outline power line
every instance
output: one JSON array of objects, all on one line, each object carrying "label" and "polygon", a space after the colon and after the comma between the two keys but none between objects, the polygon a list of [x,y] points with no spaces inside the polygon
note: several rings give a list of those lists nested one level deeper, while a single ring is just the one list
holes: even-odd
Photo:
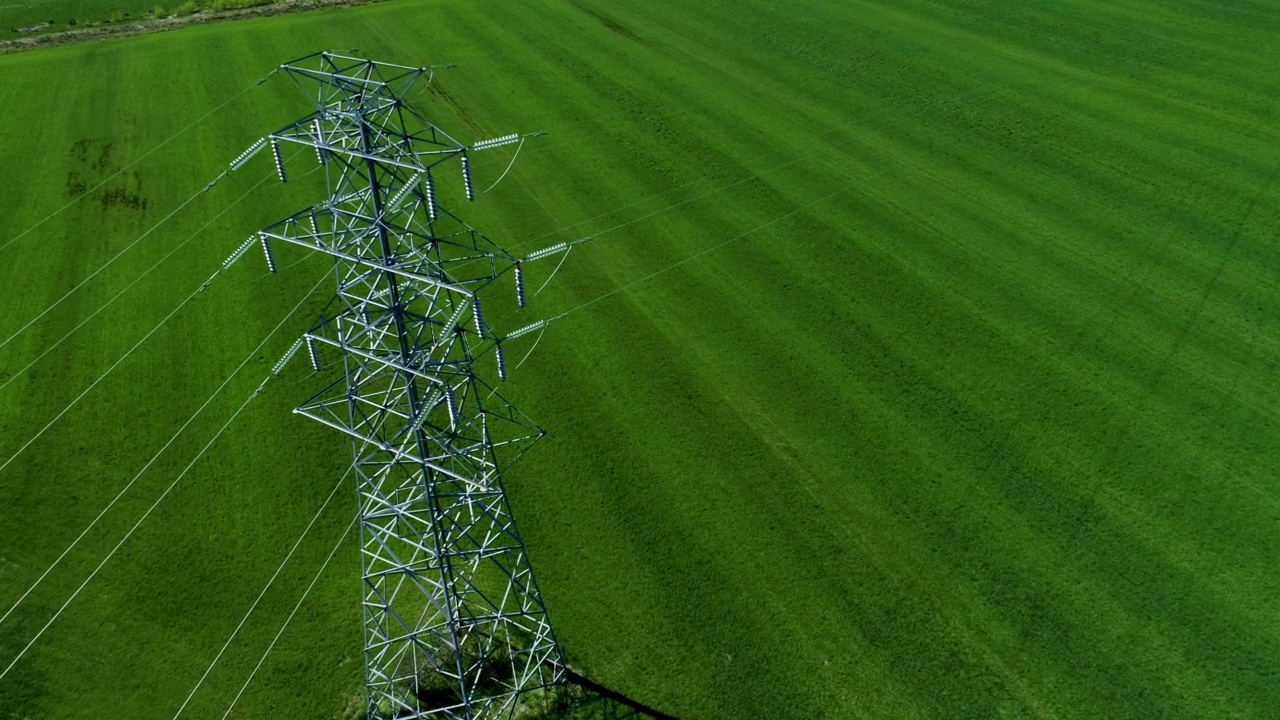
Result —
[{"label": "power line", "polygon": [[[221,436],[230,425],[260,392],[275,373],[269,373],[259,386],[243,402],[160,495],[68,598],[0,674],[2,680],[75,599],[106,564],[186,475],[189,471]],[[311,294],[310,290],[293,310],[296,310]]]},{"label": "power line", "polygon": [[[848,184],[830,193],[768,220],[731,238],[704,249],[650,273],[636,280],[602,294],[561,314],[557,319],[566,317],[580,310],[649,280],[702,256],[747,237],[767,227],[852,189]],[[597,232],[592,236],[595,237],[670,210],[685,204],[681,202],[655,212]],[[863,183],[886,174],[897,167],[908,164],[907,160],[898,160],[889,164],[859,180]],[[519,363],[526,361],[541,338],[540,334],[534,344]],[[959,138],[975,133],[978,128],[974,127],[955,137]],[[1012,110],[997,117],[997,122],[1013,114]],[[716,190],[698,197],[704,197],[720,190]]]},{"label": "power line", "polygon": [[[570,314],[643,282],[720,248],[742,239],[764,228],[852,189],[850,185],[846,184],[832,192],[809,202],[781,215],[777,216],[735,236],[662,268],[624,286],[617,288],[587,302],[573,308],[564,314]],[[910,165],[908,160],[898,159],[858,180],[859,185],[884,175],[900,166]],[[659,213],[655,212],[595,233],[593,236],[598,236],[650,217]],[[978,129],[976,126],[954,137],[958,139],[973,134]],[[997,116],[995,123],[1013,114],[1016,110]],[[658,212],[670,210],[684,203],[678,203]],[[698,197],[705,197],[708,193]]]},{"label": "power line", "polygon": [[[837,142],[835,146],[824,147],[793,157],[786,162],[763,169],[722,186],[717,187],[701,194],[663,207],[639,217],[626,221],[596,232],[595,236],[617,230],[645,219],[649,219],[693,202],[722,192],[769,173],[788,167],[841,144]],[[511,248],[520,248],[562,232],[611,215],[649,200],[654,199],[705,181],[704,178],[640,198],[632,202],[589,218],[565,225],[528,240],[511,244]],[[778,149],[750,158],[755,160],[776,155],[787,151],[783,149]],[[837,131],[831,131],[823,136],[833,134]]]},{"label": "power line", "polygon": [[222,716],[222,720],[228,717],[266,660],[308,596],[346,538],[359,519],[358,513],[350,522],[301,596],[279,629],[229,706]]},{"label": "power line", "polygon": [[568,315],[642,283],[722,247],[731,244],[782,220],[792,216],[815,205],[830,199],[850,189],[846,187],[837,190],[760,224],[729,239],[702,250],[620,287],[616,288],[565,312],[564,315]]},{"label": "power line", "polygon": [[49,220],[60,214],[85,197],[101,188],[110,181],[139,163],[169,143],[216,113],[242,95],[263,82],[265,78],[252,85],[247,86],[207,113],[176,132],[131,162],[110,175],[94,186],[88,189],[10,240],[0,246],[1,251],[16,242],[42,225]]},{"label": "power line", "polygon": [[340,478],[322,504],[278,566],[273,574],[251,605],[196,684],[189,693],[183,703],[173,717],[177,720],[246,622],[268,591],[331,501],[339,488],[351,473],[349,468]]},{"label": "power line", "polygon": [[[102,266],[97,269],[90,275],[79,282],[73,289],[69,291],[42,312],[33,318],[6,339],[0,343],[0,348],[2,348],[72,294],[81,289],[87,281],[98,275],[103,270],[166,221],[201,194],[204,190],[198,191],[190,198],[153,227],[134,240],[132,243]],[[27,370],[37,361],[46,355],[59,344],[82,326],[90,319],[103,310],[122,295],[161,263],[173,254],[176,250],[176,248],[154,265],[137,278],[127,287],[98,309],[66,335],[47,349],[39,356],[23,368],[8,378],[0,387],[2,389]],[[516,243],[511,247],[520,247],[532,243],[561,231],[572,228],[587,222],[607,216],[650,199],[662,196],[697,183],[701,180],[696,180],[677,187],[639,199],[627,205],[616,208],[610,211],[582,221],[561,227],[555,230],[551,231],[531,240],[520,243]],[[647,218],[678,206],[706,196],[713,193],[722,191],[753,178],[758,177],[762,174],[788,166],[808,156],[806,155],[797,158],[793,158],[790,162],[771,168],[764,170],[742,179],[731,184],[710,192],[668,207],[624,224],[629,224]],[[755,159],[775,155],[785,150],[780,149],[758,155]],[[514,164],[515,159],[514,155],[503,174],[504,177]],[[228,207],[219,212],[215,218],[220,217],[227,212],[230,208]],[[249,193],[247,193],[231,203],[233,205],[239,203]],[[590,121],[585,120],[563,126],[559,129]],[[208,227],[212,220],[200,228],[196,234]],[[600,232],[608,232],[622,226],[616,226]],[[252,188],[255,189],[261,185],[263,181],[260,182]],[[685,111],[676,115],[676,116],[684,114],[691,111]],[[521,146],[523,146],[524,140],[522,137],[521,142]],[[184,241],[179,247],[186,244]],[[308,175],[316,170],[313,169]],[[492,186],[488,189],[494,189]],[[194,234],[188,241],[194,237]],[[292,157],[296,157],[296,153]],[[496,186],[497,181],[493,185]]]},{"label": "power line", "polygon": [[[4,347],[73,294],[83,288],[86,283],[95,277],[156,230],[207,190],[211,183],[193,194],[176,208],[144,232],[86,277],[77,282],[75,286],[0,343],[0,348]],[[201,231],[213,222],[211,220],[201,227]],[[218,176],[218,180],[227,175],[227,170]],[[218,213],[215,219],[227,211],[229,207]],[[234,205],[244,198],[243,196],[230,204]],[[150,270],[143,273],[144,277]],[[254,188],[261,185],[261,181]]]},{"label": "power line", "polygon": [[[33,443],[40,437],[117,367],[144,343],[183,307],[200,293],[202,289],[197,289],[190,294],[155,326],[128,350],[56,415],[2,464],[0,464],[0,471],[2,471]],[[210,282],[217,277],[218,273],[214,272],[204,283]]]},{"label": "power line", "polygon": [[84,397],[126,359],[143,344],[169,320],[188,303],[204,290],[222,272],[219,270],[210,275],[199,287],[185,298],[168,314],[99,376],[40,430],[24,444],[0,466],[0,471],[2,471]]},{"label": "power line", "polygon": [[84,284],[95,277],[134,247],[153,232],[205,192],[202,188],[194,193],[177,207],[113,256],[109,260],[86,277],[81,279],[74,287],[23,325],[0,343],[0,348],[4,347],[31,326],[80,289]]},{"label": "power line", "polygon": [[0,390],[2,390],[60,345],[86,324],[134,287],[139,282],[193,240],[207,228],[269,179],[272,175],[268,174],[248,191],[232,202],[182,242],[172,248],[167,254],[118,292],[114,296],[83,319],[73,328],[32,360],[26,365],[0,384]]},{"label": "power line", "polygon": [[0,619],[1,625],[9,616],[52,571],[79,543],[143,475],[221,392],[241,370],[245,367],[287,320],[315,290],[324,280],[323,276],[290,312],[245,358],[225,379],[222,383],[169,439],[98,514],[91,522],[76,538],[4,614]]}]

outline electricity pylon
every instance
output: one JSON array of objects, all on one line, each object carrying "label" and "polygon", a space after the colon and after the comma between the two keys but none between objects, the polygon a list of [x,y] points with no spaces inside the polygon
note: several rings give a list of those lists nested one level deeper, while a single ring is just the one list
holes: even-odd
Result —
[{"label": "electricity pylon", "polygon": [[309,145],[328,176],[328,199],[257,233],[270,270],[277,269],[271,242],[282,241],[332,255],[338,291],[316,325],[302,338],[316,371],[327,354],[340,354],[343,376],[294,411],[351,436],[359,492],[363,570],[367,703],[369,718],[512,718],[529,693],[563,681],[564,662],[502,485],[502,473],[545,432],[499,396],[479,375],[491,352],[500,378],[507,376],[502,342],[542,326],[540,321],[502,337],[486,324],[481,297],[491,297],[494,281],[510,272],[519,306],[525,302],[521,261],[437,204],[437,179],[447,170],[458,173],[467,199],[474,199],[468,153],[518,141],[516,134],[463,147],[404,102],[409,88],[429,71],[321,52],[280,67],[314,99],[317,111],[260,141],[231,165],[233,170],[269,145],[282,181],[286,179],[281,143]]}]

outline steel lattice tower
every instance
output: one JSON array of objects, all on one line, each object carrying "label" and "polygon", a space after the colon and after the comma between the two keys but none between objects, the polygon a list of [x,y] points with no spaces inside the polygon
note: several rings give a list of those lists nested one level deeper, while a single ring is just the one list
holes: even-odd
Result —
[{"label": "steel lattice tower", "polygon": [[509,272],[517,288],[507,296],[525,305],[520,260],[437,204],[437,177],[455,172],[468,199],[473,199],[468,152],[516,141],[514,134],[465,148],[405,103],[406,91],[428,71],[321,52],[280,67],[315,99],[316,112],[265,138],[234,162],[232,170],[269,144],[282,180],[286,179],[281,143],[310,146],[327,173],[328,200],[264,229],[256,236],[274,272],[273,241],[283,241],[334,256],[337,294],[304,340],[314,367],[334,351],[342,357],[343,376],[294,411],[351,436],[359,494],[362,546],[367,705],[370,718],[511,718],[528,692],[563,681],[563,659],[503,488],[501,473],[545,432],[495,393],[478,374],[479,365],[506,375],[501,343],[544,323],[500,336],[486,325],[481,302],[498,278]]}]

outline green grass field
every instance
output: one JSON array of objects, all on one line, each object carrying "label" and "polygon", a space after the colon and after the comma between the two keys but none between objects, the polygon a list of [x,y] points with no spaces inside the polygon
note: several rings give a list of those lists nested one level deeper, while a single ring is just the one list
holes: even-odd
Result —
[{"label": "green grass field", "polygon": [[[0,719],[173,718],[346,468],[345,439],[289,413],[318,386],[298,359],[231,423],[45,631],[41,629],[219,431],[332,291],[321,259],[280,248],[281,274],[267,277],[256,251],[161,323],[249,233],[315,200],[307,178],[280,187],[263,158],[193,201],[90,280],[89,275],[165,217],[258,137],[309,111],[306,98],[279,79],[254,85],[274,64],[328,47],[404,64],[459,63],[416,96],[425,113],[463,141],[546,128],[502,184],[459,212],[506,245],[528,248],[594,234],[532,305],[536,317],[578,308],[548,333],[506,389],[551,435],[507,480],[556,629],[572,663],[602,682],[680,718],[1273,718],[1280,712],[1280,543],[1278,370],[1280,13],[1262,0],[976,0],[535,2],[432,0],[240,22],[0,57],[0,529],[0,613],[6,612],[162,447],[125,496],[0,625],[0,672],[41,633],[0,681]],[[355,718],[362,689],[359,556],[345,541],[236,704],[232,718]],[[220,719],[353,517],[354,491],[344,484],[181,715]],[[477,158],[481,189],[502,172],[507,156]],[[187,426],[186,422],[247,356],[250,360]],[[305,153],[289,161],[296,178],[315,164]]]}]

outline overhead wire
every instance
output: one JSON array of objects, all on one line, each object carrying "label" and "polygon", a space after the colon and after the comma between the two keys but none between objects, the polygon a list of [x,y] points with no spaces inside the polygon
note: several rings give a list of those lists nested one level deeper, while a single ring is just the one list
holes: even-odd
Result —
[{"label": "overhead wire", "polygon": [[[58,413],[0,465],[0,473],[46,432],[104,379],[140,347],[166,323],[202,291],[199,287],[187,296],[156,325],[83,390],[66,406]],[[218,273],[214,272],[205,282],[210,282],[217,277]]]},{"label": "overhead wire", "polygon": [[[0,349],[7,345],[68,298],[83,288],[86,283],[98,275],[192,202],[206,190],[201,188],[171,212],[144,232],[87,276],[79,280],[72,289],[68,291],[17,330],[0,342]],[[225,170],[217,177],[220,179],[229,173]],[[290,157],[295,157],[302,151],[298,150]],[[227,211],[229,207],[218,214],[215,219]],[[244,196],[230,204],[237,204]],[[208,221],[201,229],[206,227],[213,221]],[[262,184],[261,180],[254,188]],[[144,276],[151,270],[143,272]]]},{"label": "overhead wire", "polygon": [[[556,319],[566,317],[596,303],[641,284],[716,250],[738,241],[772,225],[850,190],[852,184],[846,184],[832,192],[770,219],[717,244],[699,251],[650,273],[636,280],[614,289],[561,313]],[[605,229],[591,233],[593,238],[674,209],[680,206],[723,190],[760,175],[762,172],[731,184]],[[901,166],[908,165],[909,161],[898,159],[858,180],[861,184],[885,174]],[[972,134],[978,130],[978,126],[973,126],[955,137],[962,138]],[[526,360],[541,337],[541,333],[520,363]],[[1016,110],[997,116],[997,122],[1013,114]],[[770,169],[777,169],[790,163]]]},{"label": "overhead wire", "polygon": [[535,297],[540,294],[543,289],[548,285],[562,267],[564,263],[572,252],[573,246],[571,246],[565,250],[561,259],[552,272],[543,283],[532,295]]},{"label": "overhead wire", "polygon": [[[787,167],[829,148],[823,148],[791,159],[784,163],[766,168],[728,184],[637,217],[593,233],[592,237],[605,234],[673,210],[689,203],[724,191],[765,174]],[[671,193],[667,190],[633,202],[626,206],[600,214],[587,220],[575,222],[544,234],[534,239],[514,244],[508,247],[515,248],[524,246],[553,235],[562,231],[611,214],[649,199]],[[562,267],[573,248],[569,248],[550,275],[533,294],[535,296],[541,293]],[[532,351],[532,347],[513,369],[517,368],[527,360]],[[771,152],[756,157],[767,157],[783,152],[782,148]],[[534,347],[540,342],[542,335],[541,331],[534,343]]]},{"label": "overhead wire", "polygon": [[[108,553],[62,604],[54,614],[0,673],[2,680],[36,643],[101,570],[181,481],[195,464],[200,460],[248,405],[262,390],[274,375],[274,372],[268,374],[258,386],[220,427],[210,439]],[[327,277],[327,271],[316,284],[299,301],[285,318],[281,320],[268,336],[268,340],[284,323],[312,295],[314,291]]]},{"label": "overhead wire", "polygon": [[[358,516],[351,521],[342,535],[334,546],[329,555],[304,592],[285,621],[277,632],[275,636],[270,644],[263,654],[229,706],[223,716],[224,719],[228,717],[263,664],[296,614],[298,610],[306,599],[320,577],[323,573],[341,545],[349,534],[358,519]],[[223,654],[256,606],[280,572],[309,530],[314,523],[315,519],[328,503],[338,486],[336,484],[334,489],[326,500],[324,505],[304,531],[303,536],[298,539],[289,553],[273,575],[246,614],[221,649],[200,680],[188,695],[183,704],[175,715],[175,719],[180,716],[192,697],[193,697],[214,666]],[[605,294],[593,300],[576,307],[568,312],[573,312],[633,286],[641,283],[676,266],[692,260],[699,256],[731,242],[733,242],[772,223],[777,222],[819,202],[823,200],[828,199],[839,192],[837,192],[803,206],[776,218],[771,221],[751,230],[734,237],[722,243],[702,251],[681,261],[642,278],[627,285]],[[682,205],[710,194],[706,194],[682,202],[629,221],[609,229],[614,230],[639,221],[676,208]],[[519,368],[529,357],[536,348],[545,333],[546,329],[545,326],[540,332],[534,343],[515,367]],[[491,190],[507,175],[513,166],[521,148],[518,147],[515,155],[500,177],[488,188],[484,192]],[[563,258],[546,282],[533,294],[537,295],[558,271],[564,262],[565,258]],[[740,180],[714,192],[722,191],[747,180],[757,176],[762,173],[757,173],[756,175]],[[769,170],[775,170],[787,166],[785,164]],[[601,217],[616,211],[616,210],[597,217]],[[520,146],[523,147],[523,139]],[[562,316],[570,313],[565,313]]]},{"label": "overhead wire", "polygon": [[46,222],[65,211],[82,199],[106,185],[110,181],[122,174],[162,148],[175,139],[190,130],[222,109],[245,93],[262,83],[265,78],[242,89],[217,106],[178,131],[115,172],[105,178],[96,185],[86,190],[69,201],[61,207],[45,217],[0,246],[0,252],[41,226]]},{"label": "overhead wire", "polygon": [[[846,186],[757,225],[715,245],[711,246],[579,305],[560,315],[566,316],[640,284],[725,246],[731,244],[851,189]],[[352,520],[278,632],[223,715],[224,720],[228,717],[288,626],[359,517]],[[714,193],[722,191],[760,175],[763,171],[724,187],[672,205],[620,224],[594,234],[599,235],[653,217]],[[519,369],[537,347],[546,331],[546,326],[539,333],[534,343],[515,367]],[[492,189],[509,172],[515,161],[514,157],[498,180],[485,191]],[[895,166],[891,165],[863,179],[864,180],[886,173]],[[563,257],[547,281],[553,278],[565,261]],[[769,170],[777,170],[792,163],[787,163]],[[547,285],[545,281],[535,295]],[[602,217],[615,211],[596,217]]]},{"label": "overhead wire", "polygon": [[[171,250],[159,261],[146,270],[105,303],[97,308],[68,333],[43,351],[39,355],[20,370],[9,377],[0,386],[0,391],[78,330],[92,318],[104,310],[187,243],[255,190],[274,175],[269,173],[249,191],[228,205],[183,242]],[[1,349],[28,329],[73,294],[80,290],[91,280],[171,218],[202,193],[203,189],[194,194],[177,208],[138,237],[122,250],[79,282],[70,290],[14,332],[0,343]],[[293,152],[290,158],[296,158],[303,150]],[[305,177],[314,173],[318,167],[299,177]],[[300,259],[285,269],[301,262]],[[218,178],[223,177],[228,173],[224,172]]]},{"label": "overhead wire", "polygon": [[2,341],[0,341],[0,348],[4,347],[59,305],[82,288],[84,284],[91,280],[136,246],[153,232],[198,198],[205,191],[201,189],[194,193],[177,207],[153,225],[86,277],[82,278],[69,290],[42,311],[32,318]]},{"label": "overhead wire", "polygon": [[230,716],[232,711],[241,698],[295,616],[351,531],[361,517],[357,514],[352,519],[307,587],[304,591],[262,655],[222,716],[222,720]]},{"label": "overhead wire", "polygon": [[481,194],[486,194],[492,190],[503,180],[513,167],[527,138],[521,137],[519,144],[513,154],[511,159],[503,173],[487,188]]},{"label": "overhead wire", "polygon": [[135,286],[144,278],[193,240],[201,233],[235,206],[259,188],[264,183],[275,175],[268,174],[248,191],[232,202],[179,244],[174,246],[167,254],[104,303],[83,319],[73,328],[38,355],[25,366],[11,375],[4,383],[0,383],[0,390],[2,390],[69,338],[95,317],[106,309]]},{"label": "overhead wire", "polygon": [[[108,182],[141,161],[253,88],[265,81],[266,76],[252,85],[247,86],[207,113],[180,130],[102,181],[75,198],[61,208],[37,223],[1,247],[2,249],[29,233],[79,200],[100,188]],[[229,174],[224,170],[215,180],[196,192],[162,220],[140,236],[87,277],[78,282],[75,287],[0,343],[0,349],[6,345],[68,297],[143,239],[222,178]],[[502,174],[485,192],[493,189],[507,174],[512,168],[526,139],[522,137],[521,142],[511,160]],[[594,120],[596,118],[586,118],[556,128],[561,130]],[[676,117],[687,114],[692,110],[685,110],[675,113],[670,117]],[[430,83],[436,67],[432,65]],[[269,71],[268,76],[275,73],[276,69]]]},{"label": "overhead wire", "polygon": [[[37,315],[8,337],[2,341],[0,341],[0,348],[2,348],[26,330],[36,322],[46,315],[58,305],[67,299],[71,295],[83,288],[84,284],[95,277],[113,263],[120,257],[130,250],[165,222],[173,217],[178,212],[191,202],[197,197],[208,189],[208,187],[217,182],[217,181],[228,174],[225,170],[214,182],[198,191],[195,193],[177,208],[171,212],[163,219],[145,232],[131,243],[88,276],[77,283],[76,286],[66,293],[43,311]],[[512,168],[520,151],[519,147],[523,146],[525,138],[522,137],[520,145],[509,163],[503,173],[495,183],[489,187],[486,191],[493,189]],[[529,243],[550,235],[561,230],[567,229],[591,220],[584,220],[574,224],[563,227],[532,240],[525,243],[521,243],[521,245]],[[591,219],[597,219],[608,215],[631,206],[630,204],[598,216]],[[648,197],[655,197],[675,191],[693,183],[687,183],[686,185],[675,188]],[[578,124],[591,121],[593,118],[582,120],[563,126],[559,129],[563,130],[564,128],[571,127]],[[772,152],[763,154],[758,157],[763,157],[781,152],[781,150],[776,150]],[[148,273],[154,268],[154,266],[134,281],[135,283]],[[42,353],[40,357],[42,357],[50,351],[51,351],[53,346],[51,346]],[[6,382],[11,382],[20,372],[9,378]],[[644,198],[631,204],[633,205],[650,198]],[[101,311],[106,306],[101,306],[94,314]],[[684,111],[680,113],[677,113],[676,116],[688,113],[689,111]],[[24,371],[30,367],[30,364],[22,370]],[[218,215],[225,213],[227,209],[225,209]],[[63,340],[60,340],[54,344],[55,346]],[[108,301],[108,305],[116,298],[112,298],[112,301]],[[296,157],[297,153],[295,152],[292,157]],[[124,292],[118,293],[117,297]],[[2,389],[3,385],[0,385],[0,389]],[[692,181],[695,183],[699,181]],[[208,223],[204,226],[207,227]],[[80,327],[78,325],[76,329]],[[65,335],[63,339],[65,341]]]},{"label": "overhead wire", "polygon": [[701,250],[627,284],[616,288],[562,313],[567,316],[614,295],[640,284],[720,248],[738,241],[767,227],[849,190],[846,186],[771,219],[737,235],[710,247]]},{"label": "overhead wire", "polygon": [[313,527],[330,503],[337,492],[353,471],[349,467],[347,472],[342,475],[288,552],[250,606],[195,685],[189,693],[173,717],[176,720],[183,712],[245,624]]},{"label": "overhead wire", "polygon": [[[851,190],[853,183],[848,183],[829,193],[764,222],[731,238],[704,249],[649,274],[637,280],[615,289],[566,311],[564,314],[570,314],[682,265],[704,255],[742,239],[780,221]],[[909,165],[909,160],[897,159],[859,179],[858,183],[863,184],[900,167]],[[595,233],[595,237],[658,214],[655,212]],[[978,127],[974,126],[956,136],[957,139],[970,135],[977,131]],[[997,122],[1013,114],[1016,110],[997,116]],[[683,203],[679,203],[659,212],[673,209]]]},{"label": "overhead wire", "polygon": [[516,365],[513,365],[512,372],[519,369],[532,354],[540,342],[550,324],[546,325],[540,329],[539,333],[531,347]]},{"label": "overhead wire", "polygon": [[[351,529],[354,527],[360,516],[355,516],[352,520],[338,541],[334,546],[329,555],[310,583],[284,622],[279,629],[269,645],[260,657],[258,661],[248,677],[237,693],[232,702],[222,716],[223,720],[230,716],[231,712],[238,703],[252,681],[265,662],[267,658],[273,650],[281,637],[310,593],[341,545],[349,534]],[[534,343],[521,359],[513,368],[519,368],[529,358],[540,342],[546,331],[546,327],[543,327],[539,333]],[[617,292],[636,284],[643,282],[653,276],[671,268],[664,268],[663,270],[641,279],[613,292]],[[616,227],[621,227],[646,218],[651,217],[658,213],[650,213],[648,215],[629,221]],[[561,262],[552,273],[551,277],[553,277],[563,263],[565,258],[562,258]],[[504,170],[503,177],[505,177],[506,172],[510,170],[511,165],[514,164],[514,157],[512,163],[508,165],[507,171]],[[609,293],[596,299],[596,301],[601,300],[614,293]],[[665,210],[673,209],[684,203],[680,203],[664,209]],[[592,303],[586,303],[574,309],[575,311]],[[735,185],[752,178],[745,178],[734,183]],[[800,208],[788,213],[788,216],[799,211],[804,208]],[[688,262],[694,258],[690,257],[680,262]],[[534,295],[541,291],[542,287],[546,286],[545,282]],[[775,218],[773,222],[780,221],[783,217]],[[175,720],[182,711],[180,707],[179,713],[174,716]],[[710,248],[702,253],[709,252],[716,248]],[[779,168],[770,168],[774,170]],[[547,282],[551,281],[549,277]],[[562,317],[568,314],[566,312]],[[735,237],[733,240],[739,239]],[[220,651],[219,657],[222,655]],[[815,204],[810,202],[810,205]],[[566,258],[568,254],[566,251]],[[238,632],[239,627],[236,628]],[[191,692],[194,694],[195,690]],[[191,699],[189,695],[188,700]],[[185,707],[186,703],[182,706]],[[225,650],[225,644],[223,650]],[[230,640],[229,638],[228,645]]]},{"label": "overhead wire", "polygon": [[[0,626],[13,612],[45,579],[56,567],[83,539],[145,473],[240,372],[262,348],[281,326],[277,325],[270,335],[257,345],[178,429],[169,439],[144,465],[80,533],[26,590],[0,618]],[[324,277],[304,296],[303,301],[311,295],[324,279]],[[301,303],[285,318],[289,318]]]},{"label": "overhead wire", "polygon": [[14,453],[0,465],[0,473],[69,411],[95,387],[108,376],[126,359],[141,346],[194,298],[203,292],[208,285],[221,274],[222,269],[213,273],[175,307],[150,330],[92,382],[51,420],[29,439]]},{"label": "overhead wire", "polygon": [[[739,185],[767,174],[793,165],[849,141],[841,142],[802,154],[793,156],[786,162],[768,167],[693,197],[666,206],[644,215],[596,232],[592,236],[614,231],[635,223],[664,213],[700,199],[723,192]],[[651,194],[592,217],[561,226],[533,238],[508,245],[507,247],[513,249],[524,247],[562,232],[614,214],[647,201],[661,197],[697,184],[705,182],[707,178],[701,178],[670,189]],[[779,148],[755,156],[750,160],[756,160],[777,155],[786,152],[787,148]],[[839,129],[834,129],[819,136],[824,137],[837,133]]]},{"label": "overhead wire", "polygon": [[[831,150],[829,146],[797,156],[793,156],[789,161],[763,169],[735,181],[673,204],[594,233],[592,237],[617,230],[643,220],[651,218],[703,198],[725,191],[743,183],[800,162],[826,150]],[[519,248],[563,231],[612,214],[650,199],[660,197],[676,190],[702,181],[696,180],[682,186],[645,197],[626,205],[588,219],[563,226],[535,238],[508,246],[512,248]],[[543,291],[562,267],[571,251],[572,247],[564,255],[550,275],[532,295],[536,296]],[[544,326],[530,349],[512,369],[520,367],[528,359],[546,331]],[[784,152],[785,148],[780,148],[758,155],[754,159],[771,156]],[[834,129],[822,134],[823,138],[838,131]],[[560,319],[569,313],[563,313],[554,319]],[[490,398],[497,392],[496,388],[489,394]]]},{"label": "overhead wire", "polygon": [[[304,262],[312,257],[312,255],[308,253],[302,255],[299,259],[278,269],[277,273],[281,273]],[[256,276],[255,280],[260,280],[270,276],[271,275],[276,273],[269,272]]]}]

